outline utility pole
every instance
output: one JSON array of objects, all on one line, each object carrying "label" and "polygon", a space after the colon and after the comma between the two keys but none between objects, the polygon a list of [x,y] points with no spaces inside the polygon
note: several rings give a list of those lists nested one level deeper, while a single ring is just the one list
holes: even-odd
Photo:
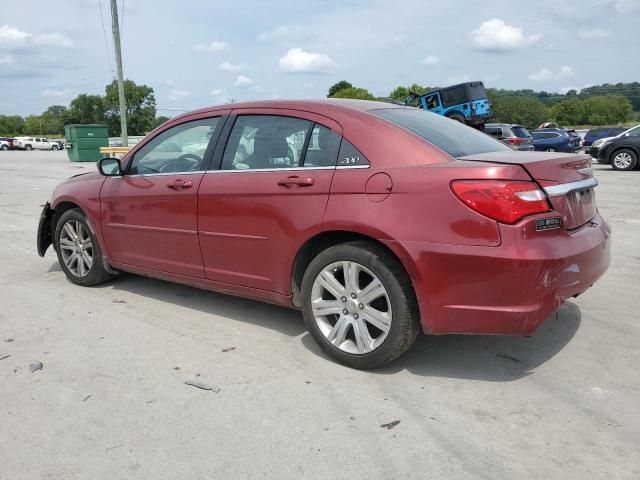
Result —
[{"label": "utility pole", "polygon": [[121,52],[119,25],[117,6],[117,0],[111,0],[112,27],[113,33],[115,53],[118,82],[119,99],[121,123],[121,130],[122,146],[128,146],[125,93],[124,92],[123,74]]}]

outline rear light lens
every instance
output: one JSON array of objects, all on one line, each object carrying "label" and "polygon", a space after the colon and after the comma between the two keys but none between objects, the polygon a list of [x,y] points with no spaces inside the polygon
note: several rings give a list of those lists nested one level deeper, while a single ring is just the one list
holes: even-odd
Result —
[{"label": "rear light lens", "polygon": [[503,223],[513,224],[526,216],[550,211],[546,196],[536,183],[523,181],[483,180],[456,180],[451,183],[451,188],[453,192],[465,205],[483,215]]},{"label": "rear light lens", "polygon": [[525,142],[525,140],[521,138],[515,137],[513,138],[509,138],[507,139],[508,143],[513,144],[524,144]]}]

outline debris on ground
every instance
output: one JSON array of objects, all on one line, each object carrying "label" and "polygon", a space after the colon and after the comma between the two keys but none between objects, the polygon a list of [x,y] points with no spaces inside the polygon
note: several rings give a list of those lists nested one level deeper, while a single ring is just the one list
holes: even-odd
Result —
[{"label": "debris on ground", "polygon": [[12,356],[10,355],[5,355],[7,356],[0,357],[0,361],[8,358]]},{"label": "debris on ground", "polygon": [[120,299],[115,299],[111,302],[113,303],[124,304],[128,303],[124,300]]},{"label": "debris on ground", "polygon": [[305,384],[311,384],[311,381],[309,380],[305,380]]},{"label": "debris on ground", "polygon": [[85,402],[90,398],[91,398],[92,395],[90,394],[86,396],[83,400],[83,402]]},{"label": "debris on ground", "polygon": [[226,348],[225,348],[220,351],[224,352],[227,352],[235,350],[237,348],[234,346]]},{"label": "debris on ground", "polygon": [[186,384],[203,390],[212,391],[215,393],[221,392],[221,388],[217,386],[213,385],[209,385],[204,383],[199,382],[190,380],[187,380],[183,382]]},{"label": "debris on ground", "polygon": [[181,367],[177,366],[173,368],[175,369],[174,370],[178,371],[181,370]]},{"label": "debris on ground", "polygon": [[394,420],[394,421],[384,424],[380,425],[380,427],[385,428],[389,430],[395,427],[399,424],[400,424],[400,420]]},{"label": "debris on ground", "polygon": [[13,342],[14,341],[13,338],[7,338],[3,341],[8,343],[10,342]]},{"label": "debris on ground", "polygon": [[521,362],[518,358],[502,353],[497,353],[496,355],[497,357],[505,359],[510,360],[516,363],[521,363]]},{"label": "debris on ground", "polygon": [[36,371],[41,370],[43,369],[43,365],[41,362],[38,362],[31,364],[30,367],[31,372],[33,373]]}]

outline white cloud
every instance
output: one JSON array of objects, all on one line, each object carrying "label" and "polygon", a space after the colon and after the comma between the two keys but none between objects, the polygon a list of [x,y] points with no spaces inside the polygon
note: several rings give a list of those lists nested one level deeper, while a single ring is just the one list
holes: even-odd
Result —
[{"label": "white cloud", "polygon": [[42,91],[42,96],[49,97],[55,97],[59,98],[64,97],[68,97],[71,95],[71,91],[68,89],[59,89],[61,90],[53,89],[44,89],[46,90]]},{"label": "white cloud", "polygon": [[240,87],[244,88],[253,85],[253,80],[243,75],[239,75],[234,83],[235,88],[236,87]]},{"label": "white cloud", "polygon": [[292,37],[294,34],[291,28],[287,26],[279,26],[274,30],[260,33],[257,37],[258,41],[264,42],[269,41]]},{"label": "white cloud", "polygon": [[28,45],[48,46],[64,48],[70,48],[74,46],[74,43],[64,35],[58,32],[39,34],[34,34],[24,31],[12,26],[5,24],[0,27],[0,45],[12,47],[16,47]]},{"label": "white cloud", "polygon": [[173,89],[169,92],[168,97],[168,99],[172,101],[178,101],[190,96],[191,92],[185,90],[177,89]]},{"label": "white cloud", "polygon": [[284,56],[279,59],[279,64],[282,70],[291,73],[316,73],[325,72],[334,68],[336,65],[328,55],[320,53],[309,52],[305,51],[300,48],[291,48]]},{"label": "white cloud", "polygon": [[228,44],[223,41],[216,40],[208,44],[197,44],[193,47],[196,51],[205,52],[216,52],[224,50],[228,48]]},{"label": "white cloud", "polygon": [[565,65],[561,67],[560,71],[557,75],[557,78],[560,79],[568,78],[574,76],[574,72],[572,68],[569,66]]},{"label": "white cloud", "polygon": [[612,33],[610,31],[599,28],[595,28],[590,30],[580,30],[578,33],[578,37],[585,39],[600,39],[609,37]]},{"label": "white cloud", "polygon": [[0,65],[7,64],[7,65],[13,63],[13,56],[8,54],[0,58]]},{"label": "white cloud", "polygon": [[429,55],[421,61],[420,62],[421,64],[426,65],[435,65],[441,62],[438,56],[433,55]]},{"label": "white cloud", "polygon": [[563,65],[557,73],[555,73],[547,67],[544,67],[537,71],[529,75],[529,79],[538,82],[548,81],[554,79],[565,79],[574,76],[575,72],[571,67],[567,65]]},{"label": "white cloud", "polygon": [[540,34],[525,35],[522,28],[509,25],[505,23],[502,19],[495,18],[483,22],[477,29],[472,32],[472,41],[475,47],[480,50],[499,52],[503,52],[534,44],[542,38]]},{"label": "white cloud", "polygon": [[575,90],[579,93],[581,89],[578,87],[572,86],[568,86],[570,87],[564,87],[560,89],[560,93],[562,94],[566,94],[567,92],[571,90]]},{"label": "white cloud", "polygon": [[241,64],[233,64],[227,61],[226,61],[219,64],[218,67],[220,70],[234,72],[238,72],[246,70],[248,68],[247,65]]},{"label": "white cloud", "polygon": [[398,34],[391,37],[390,42],[393,45],[400,45],[404,43],[405,42],[405,38],[404,35],[400,34]]},{"label": "white cloud", "polygon": [[33,43],[37,45],[41,45],[57,47],[64,48],[71,48],[75,45],[73,42],[61,33],[52,33],[50,34],[45,34],[35,35],[33,38]]},{"label": "white cloud", "polygon": [[614,5],[616,10],[620,13],[630,13],[640,8],[640,2],[637,0],[617,0]]},{"label": "white cloud", "polygon": [[225,95],[226,91],[225,89],[214,89],[209,93],[213,96],[221,96]]}]

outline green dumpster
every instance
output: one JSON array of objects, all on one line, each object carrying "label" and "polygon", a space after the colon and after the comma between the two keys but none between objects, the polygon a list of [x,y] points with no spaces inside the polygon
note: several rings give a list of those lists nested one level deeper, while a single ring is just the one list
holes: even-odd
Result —
[{"label": "green dumpster", "polygon": [[108,131],[106,126],[97,124],[70,124],[64,126],[65,130],[66,146],[69,160],[75,162],[83,162],[96,161],[100,160],[101,156],[99,147],[109,147],[108,136]]}]

